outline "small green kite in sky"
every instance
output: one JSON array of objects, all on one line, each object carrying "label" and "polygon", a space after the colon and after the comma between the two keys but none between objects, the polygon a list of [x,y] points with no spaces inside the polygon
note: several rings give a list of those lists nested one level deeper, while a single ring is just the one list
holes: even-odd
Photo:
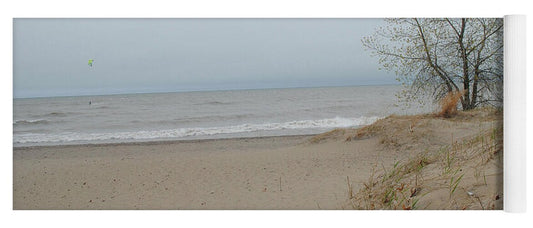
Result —
[{"label": "small green kite in sky", "polygon": [[93,62],[94,60],[93,59],[89,59],[88,62],[88,64],[91,68],[93,66]]}]

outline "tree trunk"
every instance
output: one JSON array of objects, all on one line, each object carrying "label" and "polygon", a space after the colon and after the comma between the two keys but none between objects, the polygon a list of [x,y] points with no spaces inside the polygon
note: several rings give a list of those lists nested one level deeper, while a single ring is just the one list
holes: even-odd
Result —
[{"label": "tree trunk", "polygon": [[470,94],[470,82],[469,78],[465,78],[463,82],[463,84],[464,94],[462,95],[464,99],[463,100],[462,105],[462,109],[464,110],[468,110],[472,109],[471,105]]},{"label": "tree trunk", "polygon": [[463,98],[461,101],[463,110],[468,110],[472,108],[471,106],[470,95],[470,76],[468,70],[468,58],[464,44],[464,34],[466,26],[466,19],[463,18],[461,21],[461,28],[459,33],[458,34],[458,38],[459,50],[461,55],[463,72],[463,89],[464,91]]},{"label": "tree trunk", "polygon": [[471,109],[475,108],[477,102],[478,92],[478,88],[477,90],[479,78],[479,73],[476,69],[476,71],[474,75],[474,79],[472,91],[471,108]]}]

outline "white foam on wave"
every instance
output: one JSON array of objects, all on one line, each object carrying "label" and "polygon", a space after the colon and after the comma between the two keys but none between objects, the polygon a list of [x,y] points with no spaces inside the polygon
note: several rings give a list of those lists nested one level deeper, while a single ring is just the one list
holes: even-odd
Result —
[{"label": "white foam on wave", "polygon": [[345,118],[339,117],[326,119],[312,120],[302,120],[278,123],[246,124],[222,127],[194,128],[183,128],[162,130],[146,131],[112,132],[114,133],[82,133],[66,132],[58,134],[42,134],[30,133],[14,135],[14,143],[18,144],[33,143],[59,143],[64,142],[87,141],[122,140],[147,140],[171,138],[180,138],[198,136],[208,136],[226,134],[231,134],[264,131],[290,130],[307,129],[317,129],[338,128],[358,126],[371,124],[381,117],[372,117]]},{"label": "white foam on wave", "polygon": [[21,119],[23,120],[14,120],[13,124],[16,125],[21,125],[38,124],[45,124],[49,122],[50,121],[43,119],[39,119],[27,120]]}]

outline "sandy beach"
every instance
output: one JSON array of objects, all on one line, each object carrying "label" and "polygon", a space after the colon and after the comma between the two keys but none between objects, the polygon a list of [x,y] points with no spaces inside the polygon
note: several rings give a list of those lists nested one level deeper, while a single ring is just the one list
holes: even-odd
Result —
[{"label": "sandy beach", "polygon": [[[90,145],[75,145],[28,147],[14,147],[13,158],[13,209],[369,209],[364,207],[355,207],[353,201],[362,195],[370,177],[378,178],[379,174],[426,151],[437,151],[451,142],[469,139],[492,128],[498,120],[476,113],[449,120],[427,117],[390,117],[370,126],[385,127],[381,133],[368,134],[368,128],[358,129],[340,129],[320,135],[158,142]],[[478,166],[479,155],[463,156],[461,172],[465,169],[465,176],[452,192],[447,186],[450,178],[436,166],[443,161],[426,161],[430,171],[416,176],[416,188],[427,191],[417,203],[421,209],[501,209],[502,188],[501,161],[492,157]],[[480,203],[466,194],[471,191],[489,201]],[[406,176],[405,186],[414,185],[415,180]],[[459,194],[454,198],[455,204],[442,199],[452,198],[452,194]],[[430,181],[442,181],[441,186]]]},{"label": "sandy beach", "polygon": [[312,136],[288,136],[259,138],[125,144],[14,148],[14,209],[21,209],[338,209],[346,198],[346,177],[351,176],[352,181],[357,182],[357,176],[366,177],[370,169],[370,163],[378,157],[369,147],[373,140],[367,140],[357,147],[336,142],[317,145],[309,145],[305,142]]}]

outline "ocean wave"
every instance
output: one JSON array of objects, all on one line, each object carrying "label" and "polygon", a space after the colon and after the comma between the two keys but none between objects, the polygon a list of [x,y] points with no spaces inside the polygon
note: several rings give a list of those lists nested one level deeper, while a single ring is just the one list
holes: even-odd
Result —
[{"label": "ocean wave", "polygon": [[26,143],[59,143],[64,142],[87,141],[118,140],[147,140],[171,138],[182,138],[196,136],[207,136],[227,134],[247,133],[251,132],[285,130],[312,129],[321,129],[334,128],[351,127],[371,124],[381,117],[372,117],[346,118],[339,117],[326,119],[312,120],[302,120],[277,123],[248,124],[220,127],[194,128],[184,128],[160,130],[148,131],[135,131],[125,132],[103,133],[80,133],[66,132],[58,134],[33,134],[35,133],[14,135],[14,142],[23,144]]},{"label": "ocean wave", "polygon": [[67,113],[59,112],[53,112],[49,113],[42,116],[49,117],[63,117],[67,116]]},{"label": "ocean wave", "polygon": [[37,119],[33,120],[16,120],[12,123],[15,125],[29,125],[44,124],[48,124],[49,122],[48,120],[40,119]]},{"label": "ocean wave", "polygon": [[207,102],[197,103],[193,105],[229,105],[234,103],[235,102],[230,102],[214,101],[209,101]]},{"label": "ocean wave", "polygon": [[135,124],[140,124],[145,123],[161,125],[168,125],[185,124],[202,122],[211,121],[221,121],[236,120],[253,117],[256,115],[248,114],[238,114],[236,115],[229,115],[225,116],[217,115],[210,115],[195,117],[186,117],[170,119],[160,120],[148,120],[148,121],[137,119],[128,121],[130,122],[128,123]]},{"label": "ocean wave", "polygon": [[158,121],[158,123],[192,123],[208,121],[226,121],[231,120],[249,118],[254,117],[257,115],[249,114],[238,114],[234,115],[208,115],[196,117],[176,118],[172,120],[166,120]]},{"label": "ocean wave", "polygon": [[50,113],[34,115],[32,117],[37,118],[41,118],[58,117],[65,117],[72,114],[76,114],[73,112],[50,112]]}]

